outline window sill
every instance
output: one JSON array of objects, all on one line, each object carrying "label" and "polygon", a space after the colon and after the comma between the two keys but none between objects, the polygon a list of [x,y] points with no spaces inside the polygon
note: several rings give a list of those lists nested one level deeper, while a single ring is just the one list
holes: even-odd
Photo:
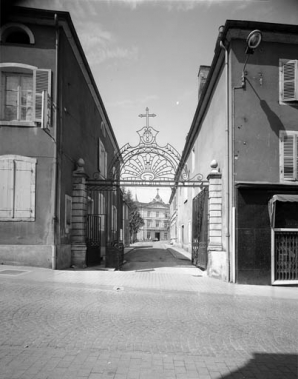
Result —
[{"label": "window sill", "polygon": [[0,126],[8,126],[25,127],[36,127],[37,125],[37,123],[36,122],[28,121],[0,121]]}]

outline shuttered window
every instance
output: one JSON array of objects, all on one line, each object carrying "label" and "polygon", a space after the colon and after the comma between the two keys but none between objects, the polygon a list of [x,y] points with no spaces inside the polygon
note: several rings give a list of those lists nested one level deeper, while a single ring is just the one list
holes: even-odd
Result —
[{"label": "shuttered window", "polygon": [[0,112],[0,121],[36,122],[43,128],[49,128],[51,121],[51,70],[39,69],[35,67],[21,64],[7,63],[0,63],[0,70],[1,103]]},{"label": "shuttered window", "polygon": [[99,138],[99,171],[102,177],[106,178],[107,176],[107,153],[105,150],[105,148],[101,140]]},{"label": "shuttered window", "polygon": [[280,172],[282,181],[298,181],[298,132],[292,131],[280,131]]},{"label": "shuttered window", "polygon": [[279,98],[280,102],[284,103],[291,102],[298,102],[298,60],[288,60],[280,59],[280,94]]},{"label": "shuttered window", "polygon": [[34,221],[35,217],[35,183],[36,163],[36,159],[12,155],[0,156],[0,221],[17,221],[21,220],[28,221]]}]

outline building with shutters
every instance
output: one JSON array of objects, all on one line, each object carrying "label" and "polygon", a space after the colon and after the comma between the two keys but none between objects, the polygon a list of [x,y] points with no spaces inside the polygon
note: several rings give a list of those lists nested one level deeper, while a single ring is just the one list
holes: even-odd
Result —
[{"label": "building with shutters", "polygon": [[[73,246],[79,247],[84,245],[84,230],[79,228],[84,227],[85,215],[80,210],[88,206],[88,212],[99,214],[106,220],[106,214],[111,214],[107,204],[115,208],[106,222],[101,223],[101,233],[106,236],[107,225],[114,230],[118,230],[117,223],[122,223],[122,211],[105,199],[103,195],[94,199],[85,195],[85,181],[96,173],[99,178],[103,180],[108,176],[107,168],[119,149],[114,133],[91,71],[77,35],[69,13],[18,7],[11,7],[6,15],[2,15],[0,34],[0,102],[0,263],[5,264],[30,265],[51,268],[64,268],[73,265]],[[78,199],[82,202],[74,204]]]},{"label": "building with shutters", "polygon": [[180,178],[182,167],[191,179],[199,174],[203,177],[202,188],[178,188],[171,198],[172,208],[172,225],[177,244],[191,250],[193,262],[207,271],[210,276],[237,283],[270,284],[289,284],[298,283],[298,26],[257,22],[228,20],[219,30],[218,38],[215,44],[214,56],[207,77],[200,89],[198,103],[182,154],[182,160],[187,165],[179,168],[176,179]]},{"label": "building with shutters", "polygon": [[157,193],[155,197],[151,202],[147,203],[136,201],[140,214],[144,221],[144,225],[137,234],[137,240],[142,241],[165,241],[170,239],[170,226],[169,222],[170,208],[169,204],[164,203],[162,199],[159,194],[159,190],[157,188]]}]

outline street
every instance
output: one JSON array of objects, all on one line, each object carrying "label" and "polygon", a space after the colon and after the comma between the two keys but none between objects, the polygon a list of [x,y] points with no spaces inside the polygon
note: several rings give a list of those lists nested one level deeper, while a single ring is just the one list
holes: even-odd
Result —
[{"label": "street", "polygon": [[55,271],[41,268],[10,266],[0,266],[0,309],[1,313],[0,336],[0,379],[43,379],[47,378],[132,379],[197,378],[201,379],[236,378],[262,378],[294,379],[298,377],[297,364],[298,342],[298,287],[279,287],[236,285],[208,278],[202,271],[192,265],[186,256],[173,251],[161,243],[137,247],[125,255],[126,262],[121,271],[105,271],[97,269]]}]

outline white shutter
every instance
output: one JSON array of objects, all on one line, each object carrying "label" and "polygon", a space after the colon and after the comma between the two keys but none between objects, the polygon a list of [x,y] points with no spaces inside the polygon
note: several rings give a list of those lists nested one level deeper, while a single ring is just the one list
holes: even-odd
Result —
[{"label": "white shutter", "polygon": [[51,99],[47,91],[43,91],[42,94],[42,113],[41,128],[44,129],[49,129],[51,125]]},{"label": "white shutter", "polygon": [[104,155],[104,177],[107,178],[107,153],[105,150]]},{"label": "white shutter", "polygon": [[281,100],[284,102],[294,101],[298,101],[298,60],[289,60],[289,61],[281,63]]},{"label": "white shutter", "polygon": [[26,161],[22,161],[16,160],[15,163],[15,204],[14,217],[19,218],[34,219],[35,215],[35,164],[31,162]]},{"label": "white shutter", "polygon": [[99,143],[98,150],[98,168],[100,173],[102,174],[101,170],[102,154],[102,143],[100,139],[98,139],[98,145]]},{"label": "white shutter", "polygon": [[0,159],[0,218],[13,218],[13,203],[14,195],[13,197],[14,181],[14,163],[12,159]]},{"label": "white shutter", "polygon": [[290,134],[282,134],[281,136],[282,148],[282,168],[281,166],[282,172],[282,176],[284,180],[294,180],[294,135]]},{"label": "white shutter", "polygon": [[298,134],[296,134],[295,139],[296,142],[294,146],[294,157],[296,157],[296,159],[294,161],[294,165],[295,179],[298,180]]},{"label": "white shutter", "polygon": [[51,91],[51,70],[40,69],[34,70],[34,78],[33,82],[34,86],[34,121],[43,123],[43,116],[44,118],[43,110],[45,109],[45,105],[43,105],[43,91],[45,91],[50,97]]},{"label": "white shutter", "polygon": [[105,148],[101,140],[99,138],[99,169],[101,176],[105,177],[106,179],[107,173],[107,154],[105,150]]}]

